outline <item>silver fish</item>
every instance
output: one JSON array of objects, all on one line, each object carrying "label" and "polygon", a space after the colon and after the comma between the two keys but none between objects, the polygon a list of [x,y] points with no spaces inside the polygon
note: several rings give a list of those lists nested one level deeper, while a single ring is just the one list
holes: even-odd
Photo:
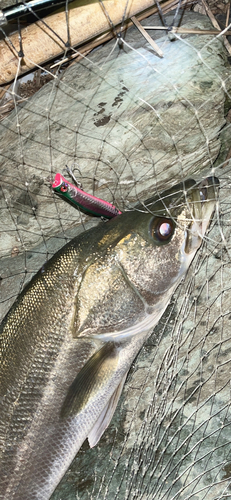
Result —
[{"label": "silver fish", "polygon": [[82,234],[70,242],[49,261],[45,265],[25,288],[3,321],[0,332],[0,500],[48,500],[86,438],[92,448],[97,443],[112,418],[128,372],[132,362],[165,310],[174,291],[184,275],[201,243],[214,211],[219,181],[214,177],[210,177],[199,184],[192,180],[188,180],[139,205],[134,211],[127,212]]}]

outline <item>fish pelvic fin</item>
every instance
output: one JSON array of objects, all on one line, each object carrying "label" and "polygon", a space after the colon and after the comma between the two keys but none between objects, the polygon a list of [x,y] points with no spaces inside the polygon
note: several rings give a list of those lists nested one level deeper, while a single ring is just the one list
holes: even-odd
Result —
[{"label": "fish pelvic fin", "polygon": [[90,448],[94,447],[98,442],[106,429],[110,423],[115,411],[127,376],[128,371],[122,379],[116,390],[115,390],[107,404],[96,422],[88,435],[88,440]]},{"label": "fish pelvic fin", "polygon": [[103,391],[108,382],[108,381],[117,368],[119,356],[119,352],[118,348],[114,342],[107,342],[101,349],[91,356],[91,357],[77,375],[75,379],[69,388],[61,410],[60,418],[65,418],[76,415],[87,406],[87,404],[94,400],[101,391]]}]

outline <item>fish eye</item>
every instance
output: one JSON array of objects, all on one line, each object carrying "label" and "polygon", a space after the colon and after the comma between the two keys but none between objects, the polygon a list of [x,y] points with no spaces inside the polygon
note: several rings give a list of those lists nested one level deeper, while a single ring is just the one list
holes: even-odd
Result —
[{"label": "fish eye", "polygon": [[150,225],[150,229],[149,229],[151,237],[157,240],[161,243],[168,243],[171,239],[174,233],[175,229],[175,225],[172,219],[166,218],[160,218],[154,217],[151,222]]},{"label": "fish eye", "polygon": [[200,196],[201,202],[203,202],[207,200],[207,189],[208,188],[204,187],[200,190]]},{"label": "fish eye", "polygon": [[65,182],[63,182],[60,188],[61,192],[67,192],[68,190],[68,184]]}]

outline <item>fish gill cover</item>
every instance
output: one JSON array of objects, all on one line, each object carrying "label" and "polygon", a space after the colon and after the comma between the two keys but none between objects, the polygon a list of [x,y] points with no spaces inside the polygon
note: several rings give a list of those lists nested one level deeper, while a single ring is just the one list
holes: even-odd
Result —
[{"label": "fish gill cover", "polygon": [[[200,180],[215,174],[220,179],[220,191],[210,229],[185,278],[176,291],[165,313],[132,365],[112,421],[97,445],[91,450],[86,440],[51,499],[170,500],[223,500],[231,495],[230,431],[231,427],[230,392],[231,343],[230,332],[231,314],[230,291],[230,205],[231,201],[230,122],[231,73],[228,54],[229,44],[222,36],[216,36],[210,9],[190,12],[191,6],[199,2],[183,2],[177,16],[161,1],[162,16],[152,2],[144,1],[145,17],[141,25],[157,27],[180,26],[183,31],[146,30],[157,43],[156,49],[127,18],[138,13],[135,2],[121,2],[120,19],[114,18],[116,2],[75,2],[66,7],[67,12],[51,13],[35,27],[31,18],[26,19],[28,25],[24,31],[23,18],[19,21],[22,43],[18,34],[10,35],[9,25],[1,28],[1,90],[0,157],[1,167],[0,228],[1,232],[0,255],[0,310],[2,319],[25,285],[53,254],[73,237],[97,224],[98,220],[83,213],[56,196],[51,187],[57,171],[73,183],[66,170],[67,164],[86,191],[113,204],[121,211],[131,210],[136,204],[190,177]],[[80,29],[75,23],[74,11],[85,27],[93,25],[95,34],[90,31],[81,43],[75,38]],[[37,43],[28,54],[27,29]],[[108,41],[95,50],[95,36],[105,36],[98,43]],[[69,64],[73,55],[78,55],[76,64]],[[223,26],[229,28],[228,10]],[[172,2],[169,8],[177,8],[180,2]],[[58,27],[57,20],[61,15],[62,30]],[[198,34],[198,30],[209,30],[209,34]],[[1,8],[9,6],[11,1],[2,3]],[[19,28],[16,20],[11,30]]]}]

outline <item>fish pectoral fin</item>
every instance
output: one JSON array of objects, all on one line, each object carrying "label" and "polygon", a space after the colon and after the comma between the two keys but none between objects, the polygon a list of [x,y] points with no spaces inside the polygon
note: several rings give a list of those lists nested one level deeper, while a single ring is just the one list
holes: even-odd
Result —
[{"label": "fish pectoral fin", "polygon": [[124,376],[117,388],[112,395],[104,409],[100,415],[94,426],[88,435],[88,440],[90,448],[94,447],[98,442],[106,429],[110,423],[113,416],[116,408],[127,376],[128,371]]},{"label": "fish pectoral fin", "polygon": [[114,342],[107,342],[101,349],[91,356],[77,375],[75,379],[69,388],[67,395],[63,403],[60,416],[63,418],[76,415],[82,411],[100,392],[104,390],[111,376],[115,371],[118,365],[119,353],[118,349]]}]

